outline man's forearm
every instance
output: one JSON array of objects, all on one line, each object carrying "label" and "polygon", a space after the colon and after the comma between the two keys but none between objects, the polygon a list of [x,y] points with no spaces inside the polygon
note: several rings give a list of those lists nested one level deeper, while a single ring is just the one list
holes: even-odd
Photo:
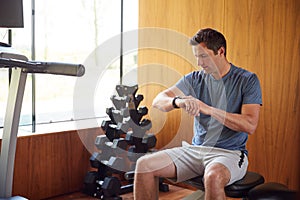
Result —
[{"label": "man's forearm", "polygon": [[167,112],[172,110],[173,108],[174,110],[172,103],[174,97],[171,97],[163,93],[159,93],[161,94],[158,94],[156,98],[153,101],[152,106],[164,112]]},{"label": "man's forearm", "polygon": [[255,130],[257,126],[258,116],[254,115],[243,114],[229,113],[225,111],[215,108],[211,108],[211,116],[227,127],[235,131],[241,131],[250,134],[254,133]]},{"label": "man's forearm", "polygon": [[158,94],[155,99],[154,99],[152,104],[153,106],[154,107],[164,112],[167,112],[173,110],[174,108],[172,103],[175,96],[183,96],[183,94],[176,86],[172,86],[172,87],[165,90]]}]

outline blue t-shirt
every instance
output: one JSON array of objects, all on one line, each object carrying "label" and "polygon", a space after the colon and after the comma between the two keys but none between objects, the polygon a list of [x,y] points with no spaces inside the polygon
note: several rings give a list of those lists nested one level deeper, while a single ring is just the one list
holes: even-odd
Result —
[{"label": "blue t-shirt", "polygon": [[[220,80],[216,80],[212,75],[204,73],[204,70],[191,72],[180,79],[175,85],[187,96],[190,95],[202,101],[208,105],[225,111],[231,113],[241,113],[241,108],[243,104],[262,104],[262,98],[260,84],[256,75],[244,69],[231,65],[230,71]],[[193,145],[200,145],[216,147],[231,150],[237,150],[244,151],[247,155],[246,142],[248,138],[248,134],[244,132],[238,132],[228,128],[212,117],[201,113],[200,116],[196,116],[194,122],[194,136],[192,142]]]}]

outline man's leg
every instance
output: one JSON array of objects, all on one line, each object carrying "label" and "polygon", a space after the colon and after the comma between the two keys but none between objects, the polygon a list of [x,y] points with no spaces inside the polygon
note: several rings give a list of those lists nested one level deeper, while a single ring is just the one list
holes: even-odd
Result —
[{"label": "man's leg", "polygon": [[134,182],[134,199],[137,200],[152,200],[150,199],[157,200],[158,198],[158,177],[163,177],[174,178],[176,175],[176,168],[173,162],[170,157],[166,153],[162,152],[159,152],[148,155],[146,155],[138,159],[136,166]]},{"label": "man's leg", "polygon": [[210,165],[205,169],[204,179],[205,189],[205,200],[225,200],[226,198],[224,188],[230,180],[231,177],[230,172],[225,166],[219,163],[214,163]]}]

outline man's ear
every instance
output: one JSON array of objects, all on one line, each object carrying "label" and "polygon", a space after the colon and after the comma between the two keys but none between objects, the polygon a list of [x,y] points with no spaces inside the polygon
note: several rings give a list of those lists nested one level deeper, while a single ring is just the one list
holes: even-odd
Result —
[{"label": "man's ear", "polygon": [[223,54],[225,57],[225,48],[224,47],[220,47],[218,51],[218,54],[221,55]]}]

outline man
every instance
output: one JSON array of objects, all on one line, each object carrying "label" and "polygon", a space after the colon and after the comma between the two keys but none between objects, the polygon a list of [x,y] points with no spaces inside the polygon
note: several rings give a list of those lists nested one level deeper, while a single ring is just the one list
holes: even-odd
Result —
[{"label": "man", "polygon": [[135,199],[158,199],[158,177],[164,177],[169,178],[176,182],[181,182],[196,176],[203,175],[205,188],[205,199],[217,200],[220,199],[226,199],[224,187],[242,178],[246,174],[248,163],[246,145],[248,134],[254,133],[258,123],[260,107],[262,103],[260,86],[258,78],[255,74],[235,66],[228,61],[226,57],[226,41],[223,35],[219,32],[213,29],[207,28],[198,31],[190,40],[197,63],[203,70],[192,72],[186,75],[177,82],[174,86],[159,93],[153,101],[153,106],[165,112],[179,108],[184,110],[189,114],[194,116],[194,134],[192,145],[185,144],[181,147],[163,150],[156,153],[141,157],[137,162],[135,174],[134,189],[134,193]]}]

